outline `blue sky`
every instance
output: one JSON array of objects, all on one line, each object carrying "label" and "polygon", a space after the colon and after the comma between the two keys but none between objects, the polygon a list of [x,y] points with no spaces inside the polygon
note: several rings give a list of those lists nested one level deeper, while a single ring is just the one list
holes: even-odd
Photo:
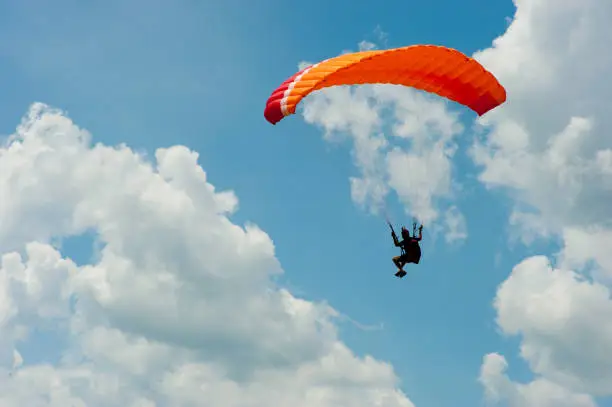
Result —
[{"label": "blue sky", "polygon": [[[370,215],[351,201],[349,178],[357,173],[347,143],[331,144],[323,140],[321,128],[306,123],[300,113],[273,127],[263,119],[263,109],[270,92],[295,71],[300,60],[317,61],[356,47],[364,39],[388,48],[423,42],[451,46],[469,55],[486,48],[506,30],[515,10],[511,1],[495,2],[481,0],[420,2],[391,0],[381,3],[342,0],[331,2],[316,0],[298,4],[271,0],[215,2],[176,1],[82,2],[63,0],[51,3],[33,0],[0,4],[0,67],[0,132],[10,134],[30,104],[39,101],[67,111],[76,124],[93,133],[94,141],[112,145],[123,143],[152,156],[156,148],[182,144],[199,153],[199,162],[216,188],[234,190],[240,201],[240,210],[231,218],[235,223],[254,222],[271,236],[285,273],[278,282],[297,296],[327,303],[352,320],[374,329],[362,329],[347,319],[340,322],[340,338],[359,355],[368,354],[392,364],[408,397],[418,406],[480,405],[484,395],[477,380],[484,355],[492,351],[505,354],[513,381],[527,382],[534,377],[518,354],[520,339],[499,334],[492,304],[498,286],[523,258],[538,254],[553,255],[560,247],[549,240],[529,246],[509,243],[509,218],[514,202],[502,191],[488,189],[476,179],[479,171],[466,155],[471,139],[472,113],[462,110],[461,120],[467,128],[454,161],[454,177],[464,187],[455,202],[467,220],[469,239],[459,244],[446,244],[442,238],[426,233],[423,245],[424,259],[418,267],[409,266],[406,279],[396,280],[390,258],[396,254],[383,218]],[[86,263],[92,240],[82,237],[65,242],[63,254]],[[393,195],[386,199],[396,225],[412,222]]]}]

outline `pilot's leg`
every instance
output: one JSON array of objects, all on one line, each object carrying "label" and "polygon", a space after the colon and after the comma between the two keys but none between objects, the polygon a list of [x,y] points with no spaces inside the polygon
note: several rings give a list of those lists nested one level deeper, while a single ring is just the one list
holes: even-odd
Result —
[{"label": "pilot's leg", "polygon": [[395,264],[398,269],[398,273],[395,273],[395,276],[402,278],[407,274],[403,269],[403,268],[406,263],[405,255],[401,255],[403,256],[397,256],[393,258],[393,260]]}]

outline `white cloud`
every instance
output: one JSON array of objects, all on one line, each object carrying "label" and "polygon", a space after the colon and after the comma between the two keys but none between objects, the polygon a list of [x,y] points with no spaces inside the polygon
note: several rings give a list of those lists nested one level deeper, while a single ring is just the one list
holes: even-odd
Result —
[{"label": "white cloud", "polygon": [[612,242],[612,231],[609,227],[601,226],[594,226],[585,228],[564,228],[563,239],[565,243],[565,247],[560,257],[561,263],[566,267],[573,267],[577,268],[590,263],[592,259],[596,259],[598,267],[592,268],[592,274],[599,282],[610,284],[612,281],[612,251],[609,249]]},{"label": "white cloud", "polygon": [[597,405],[591,396],[581,393],[574,393],[556,384],[545,379],[537,379],[527,384],[513,382],[505,373],[508,365],[504,357],[495,353],[484,356],[479,380],[484,387],[487,400],[493,404],[502,402],[507,403],[508,407],[596,407]]},{"label": "white cloud", "polygon": [[[553,233],[564,237],[568,228],[586,230],[596,227],[610,228],[612,217],[610,202],[612,195],[612,144],[609,135],[612,130],[609,95],[612,85],[608,79],[612,66],[612,56],[605,49],[612,39],[612,30],[606,17],[612,13],[612,4],[594,0],[576,1],[524,0],[517,3],[516,14],[506,33],[494,41],[494,46],[475,55],[496,74],[508,91],[508,101],[502,108],[492,112],[483,120],[494,127],[488,139],[477,144],[473,151],[474,160],[484,167],[480,179],[489,186],[508,188],[517,202],[517,207],[526,208],[540,219],[530,218],[538,224],[539,235],[548,237]],[[579,242],[565,240],[566,249],[574,253],[577,249],[568,246]],[[597,262],[609,262],[595,252]],[[596,245],[596,240],[585,235],[584,239]]]},{"label": "white cloud", "polygon": [[302,70],[312,65],[313,65],[313,63],[308,61],[302,61],[298,63],[298,69],[301,70]]},{"label": "white cloud", "polygon": [[586,281],[574,272],[562,269],[553,269],[544,256],[526,259],[514,268],[507,280],[500,285],[495,300],[498,326],[505,335],[521,335],[521,355],[528,363],[533,372],[572,391],[607,396],[612,395],[612,302],[609,289],[600,283]]},{"label": "white cloud", "polygon": [[[530,258],[519,264],[499,289],[495,302],[498,314],[498,324],[504,333],[521,336],[521,355],[538,377],[528,385],[512,384],[500,370],[494,375],[496,382],[485,385],[488,391],[503,392],[511,405],[594,405],[585,395],[609,395],[612,388],[612,337],[612,303],[607,286],[612,282],[612,210],[610,204],[612,197],[612,142],[609,136],[612,130],[609,74],[612,70],[612,55],[606,51],[612,39],[612,29],[607,18],[612,12],[612,3],[593,0],[515,0],[516,13],[506,32],[495,40],[493,46],[474,55],[495,74],[508,91],[508,100],[505,105],[482,118],[481,122],[490,126],[491,132],[474,145],[471,156],[483,168],[479,179],[488,187],[505,189],[516,203],[510,219],[526,245],[537,239],[561,239],[562,250],[557,257],[557,269],[553,269],[544,257]],[[571,269],[590,274],[595,281],[586,281]],[[527,400],[524,394],[528,390],[533,393]],[[554,404],[548,395],[556,394]]]},{"label": "white cloud", "polygon": [[359,52],[360,51],[367,51],[377,49],[377,45],[376,44],[369,41],[363,40],[358,45]]},{"label": "white cloud", "polygon": [[467,226],[465,218],[456,206],[451,206],[445,213],[445,222],[448,227],[448,232],[446,235],[446,239],[448,243],[460,241],[467,238]]},{"label": "white cloud", "polygon": [[[157,150],[153,163],[124,146],[91,145],[91,137],[58,111],[36,103],[9,142],[0,151],[0,210],[3,218],[12,220],[0,225],[0,247],[4,253],[0,272],[0,375],[0,405],[5,406],[101,406],[116,405],[146,407],[163,405],[184,406],[342,405],[363,406],[413,406],[400,390],[392,366],[369,357],[357,357],[339,341],[333,321],[337,312],[325,304],[306,301],[273,284],[270,277],[283,271],[274,255],[274,245],[267,234],[254,225],[236,226],[226,217],[235,211],[239,201],[231,191],[216,191],[197,161],[198,155],[181,146]],[[60,253],[50,241],[94,230],[102,247],[97,259],[80,267]],[[45,364],[32,359],[23,343],[36,340],[35,328],[53,329],[58,340],[57,363]]]},{"label": "white cloud", "polygon": [[[406,211],[428,224],[450,220],[441,216],[441,208],[444,212],[451,206],[448,202],[453,196],[458,186],[452,179],[452,160],[457,148],[453,138],[464,131],[457,114],[448,111],[444,102],[433,96],[409,88],[389,85],[364,85],[357,87],[334,87],[315,92],[302,102],[305,121],[323,128],[326,141],[338,142],[347,139],[352,143],[352,153],[359,175],[350,178],[352,199],[363,208],[377,212],[382,208],[389,193],[394,192],[405,206]],[[464,227],[462,232],[448,231],[454,240],[466,238]],[[443,223],[445,230],[457,226]]]}]

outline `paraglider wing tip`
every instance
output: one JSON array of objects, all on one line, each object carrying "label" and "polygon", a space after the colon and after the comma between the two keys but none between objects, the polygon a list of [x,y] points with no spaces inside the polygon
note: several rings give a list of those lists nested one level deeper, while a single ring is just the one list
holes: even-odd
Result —
[{"label": "paraglider wing tip", "polygon": [[501,84],[497,83],[497,89],[490,93],[483,95],[477,103],[473,106],[473,110],[480,116],[484,115],[490,111],[495,109],[501,105],[506,102],[506,92]]},{"label": "paraglider wing tip", "polygon": [[268,101],[265,108],[264,112],[264,116],[267,121],[273,125],[274,125],[283,119],[284,115],[281,106],[280,100],[277,98],[273,98],[271,97]]}]

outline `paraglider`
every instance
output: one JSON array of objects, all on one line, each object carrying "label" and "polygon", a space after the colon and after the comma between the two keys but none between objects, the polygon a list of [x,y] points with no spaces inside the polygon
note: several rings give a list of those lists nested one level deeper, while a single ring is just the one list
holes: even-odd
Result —
[{"label": "paraglider", "polygon": [[284,81],[269,97],[264,112],[265,119],[275,125],[285,117],[295,113],[297,106],[304,97],[317,90],[341,85],[378,84],[392,84],[406,86],[433,93],[459,103],[482,115],[505,102],[506,98],[506,91],[493,75],[475,60],[454,49],[433,45],[415,45],[406,47],[384,50],[374,50],[345,54],[319,62],[303,69]]},{"label": "paraglider", "polygon": [[416,221],[413,225],[413,232],[412,237],[406,227],[402,226],[401,231],[402,241],[399,240],[394,230],[392,225],[388,222],[395,247],[399,247],[401,250],[400,256],[395,256],[392,260],[398,270],[394,275],[402,279],[407,273],[403,268],[407,263],[419,264],[421,257],[421,250],[419,242],[422,240],[422,235],[423,225],[421,224],[418,229],[419,233],[417,237],[416,230],[417,232]]},{"label": "paraglider", "polygon": [[[283,82],[268,98],[264,112],[264,118],[274,126],[285,117],[294,114],[299,103],[311,93],[328,87],[346,85],[381,84],[401,85],[432,93],[463,105],[481,116],[502,104],[506,101],[506,91],[491,72],[487,70],[477,61],[454,49],[435,45],[415,45],[399,48],[383,50],[372,50],[345,54],[316,63],[301,70]],[[399,241],[390,223],[394,245],[402,250],[401,255],[392,259],[398,270],[395,275],[401,278],[407,275],[403,268],[408,263],[419,264],[421,257],[421,249],[419,243],[422,238],[423,225],[419,226],[417,235],[415,222],[412,237],[406,228],[402,227],[402,240]]]}]

